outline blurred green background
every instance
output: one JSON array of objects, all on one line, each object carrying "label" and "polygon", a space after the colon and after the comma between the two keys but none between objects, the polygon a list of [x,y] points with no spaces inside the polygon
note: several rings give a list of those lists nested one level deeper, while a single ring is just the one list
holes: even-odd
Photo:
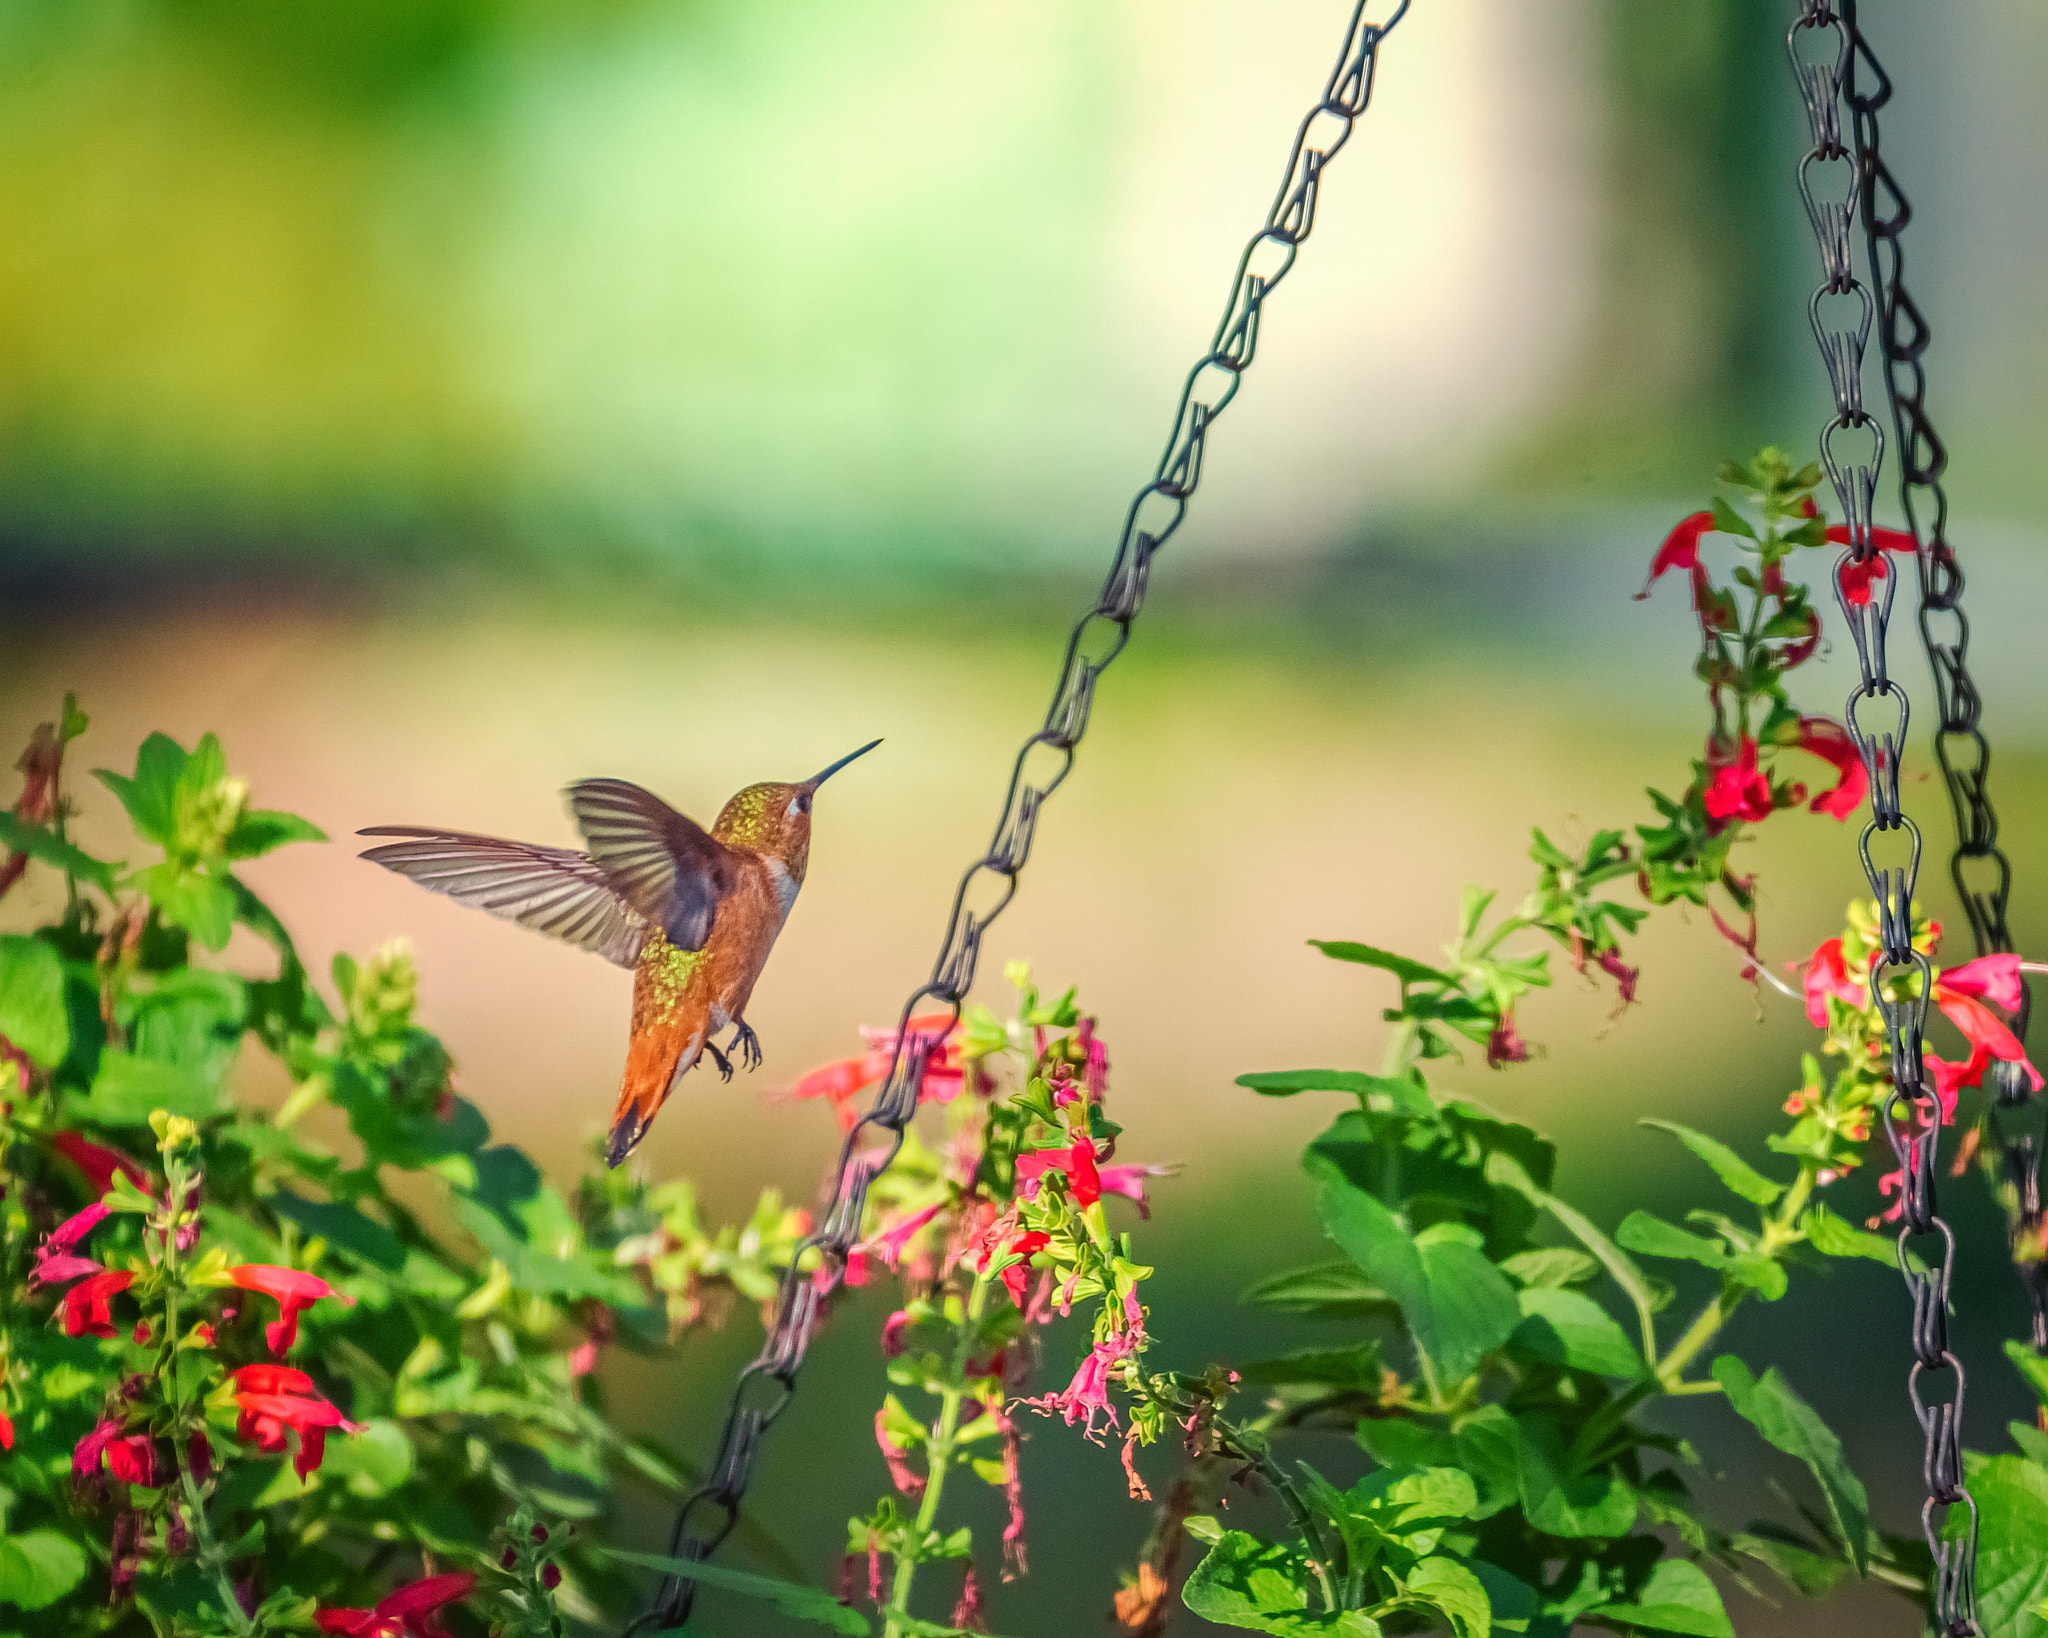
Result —
[{"label": "blurred green background", "polygon": [[[260,797],[328,828],[409,820],[564,842],[558,787],[596,772],[638,779],[706,818],[738,784],[801,774],[877,733],[888,747],[829,793],[808,889],[751,1011],[770,1056],[755,1078],[692,1084],[643,1152],[733,1212],[765,1181],[807,1197],[833,1137],[819,1114],[763,1095],[892,1013],[930,960],[956,871],[985,841],[1011,754],[1049,693],[1063,614],[1087,600],[1344,22],[1344,0],[580,0],[5,0],[0,13],[0,722],[17,738],[75,687],[96,717],[87,763],[121,765],[147,730],[219,731]],[[1234,1091],[1242,1070],[1378,1058],[1378,978],[1314,958],[1311,935],[1432,951],[1468,879],[1520,889],[1529,824],[1569,837],[1647,817],[1642,785],[1681,786],[1702,734],[1682,593],[1630,602],[1663,528],[1701,502],[1716,459],[1772,440],[1810,449],[1826,395],[1803,319],[1813,255],[1790,179],[1802,132],[1783,57],[1784,0],[1527,0],[1486,8],[1420,0],[1386,49],[1376,104],[1326,185],[1314,240],[1268,312],[1256,370],[1212,440],[1202,488],[985,967],[1022,954],[1101,1013],[1129,1154],[1186,1161],[1143,1233],[1169,1360],[1262,1354],[1233,1293],[1317,1240],[1291,1157],[1328,1111]],[[2024,948],[2048,950],[2048,710],[2037,633],[2048,606],[2048,505],[2039,486],[2048,328],[2038,289],[2048,171],[2048,14],[2022,0],[1865,1],[1900,88],[1885,146],[1913,201],[1911,285],[1936,326],[1931,406],[1956,455],[1952,486]],[[1636,1117],[1659,1112],[1753,1144],[1776,1117],[1808,1033],[1795,1007],[1743,987],[1710,926],[1670,913],[1644,939],[1644,1003],[1611,1028],[1603,1000],[1565,982],[1523,1019],[1547,1053],[1513,1075],[1452,1078],[1566,1140],[1565,1189],[1601,1219],[1703,1202],[1702,1179]],[[293,850],[252,870],[316,957],[412,935],[428,1011],[499,1130],[565,1171],[612,1101],[625,1027],[624,975],[371,872],[340,846]],[[1899,1282],[1865,1267],[1741,1323],[1835,1419],[1893,1528],[1909,1528],[1919,1492]],[[869,1315],[856,1307],[825,1338],[755,1487],[761,1518],[814,1575],[829,1573],[843,1520],[886,1482],[865,1421],[882,1388]],[[993,1597],[997,1631],[1096,1623],[1146,1526],[1110,1456],[1048,1423],[1026,1449],[1037,1574]],[[1773,961],[1809,951],[1860,885],[1850,831],[1787,818],[1755,852]],[[1995,1349],[2019,1315],[1988,1207],[1964,1185],[1960,1331],[1978,1445],[2024,1406]],[[610,1382],[634,1419],[703,1454],[726,1380],[757,1336],[743,1315],[672,1380],[615,1361]],[[1743,1631],[1915,1631],[1908,1607],[1859,1594],[1816,1618],[1743,1605]],[[1755,1445],[1708,1406],[1685,1422],[1710,1467]],[[1806,708],[1830,711],[1848,687],[1839,654],[1801,676]],[[1920,754],[1913,802],[1938,845],[1949,821]],[[756,1613],[706,1601],[720,1630],[772,1630]]]}]

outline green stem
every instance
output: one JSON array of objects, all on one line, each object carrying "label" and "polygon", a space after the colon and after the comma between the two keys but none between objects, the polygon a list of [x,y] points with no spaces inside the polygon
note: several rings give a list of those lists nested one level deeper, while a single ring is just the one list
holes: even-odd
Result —
[{"label": "green stem", "polygon": [[[1664,1393],[1709,1391],[1701,1385],[1682,1383],[1684,1369],[1710,1344],[1750,1293],[1747,1287],[1724,1285],[1722,1290],[1701,1311],[1678,1341],[1662,1356],[1657,1369],[1657,1383]],[[1803,1164],[1797,1178],[1765,1221],[1757,1251],[1773,1258],[1801,1238],[1795,1225],[1816,1184],[1817,1168]]]},{"label": "green stem", "polygon": [[241,1638],[248,1638],[257,1630],[235,1590],[229,1566],[208,1519],[205,1493],[191,1466],[179,1382],[177,1352],[179,1333],[178,1301],[181,1273],[176,1220],[190,1185],[182,1167],[167,1165],[165,1227],[163,1233],[164,1277],[164,1310],[163,1363],[160,1368],[164,1395],[173,1410],[171,1442],[191,1520],[198,1562],[214,1575],[223,1605],[223,1616]]},{"label": "green stem", "polygon": [[901,1638],[923,1546],[933,1530],[957,1438],[961,1410],[965,1397],[964,1382],[991,1281],[978,1275],[967,1297],[964,1320],[956,1339],[952,1373],[948,1384],[940,1391],[941,1409],[937,1423],[927,1441],[927,1483],[904,1550],[898,1552],[889,1602],[885,1609],[884,1638]]}]

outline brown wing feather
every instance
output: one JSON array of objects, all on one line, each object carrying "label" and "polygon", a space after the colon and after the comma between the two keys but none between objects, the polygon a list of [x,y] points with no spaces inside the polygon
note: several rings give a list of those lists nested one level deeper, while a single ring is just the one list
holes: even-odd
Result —
[{"label": "brown wing feather", "polygon": [[643,789],[620,779],[592,779],[570,786],[567,793],[571,810],[596,864],[615,890],[649,921],[662,927],[670,942],[680,949],[698,951],[707,944],[719,902],[735,880],[736,862],[731,852],[699,825]]},{"label": "brown wing feather", "polygon": [[596,953],[621,966],[633,968],[648,929],[648,920],[618,893],[603,870],[585,853],[471,834],[404,826],[378,826],[359,831],[364,836],[397,836],[409,839],[368,849],[361,855],[431,890]]}]

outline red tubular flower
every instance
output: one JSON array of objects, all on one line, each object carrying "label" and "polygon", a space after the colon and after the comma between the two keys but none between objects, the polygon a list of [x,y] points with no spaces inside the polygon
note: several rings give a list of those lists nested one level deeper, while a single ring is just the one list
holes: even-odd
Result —
[{"label": "red tubular flower", "polygon": [[1979,1086],[1991,1060],[1991,1054],[1985,1046],[1975,1045],[1965,1063],[1953,1064],[1930,1052],[1923,1053],[1923,1062],[1932,1077],[1934,1093],[1941,1110],[1942,1124],[1953,1124],[1962,1088]]},{"label": "red tubular flower", "polygon": [[125,1482],[153,1489],[161,1482],[158,1476],[155,1443],[145,1434],[127,1435],[118,1420],[103,1419],[73,1448],[72,1473],[74,1481],[83,1483],[97,1478],[103,1467]]},{"label": "red tubular flower", "polygon": [[1803,984],[1807,1015],[1814,1027],[1825,1029],[1829,1022],[1826,1000],[1831,996],[1859,1009],[1869,1006],[1869,992],[1867,983],[1848,974],[1842,938],[1836,937],[1822,942],[1806,965]]},{"label": "red tubular flower", "polygon": [[3,1413],[0,1413],[0,1450],[11,1450],[14,1444],[15,1432],[12,1420]]},{"label": "red tubular flower", "polygon": [[2024,1048],[2008,1026],[1985,1005],[1986,1000],[2009,1010],[2020,1005],[2022,994],[2018,955],[2002,954],[1985,957],[1935,975],[1933,1001],[1973,1045],[1973,1058],[1979,1050],[1998,1060],[2022,1064],[2035,1092],[2043,1090],[2043,1077],[2027,1058]]},{"label": "red tubular flower", "polygon": [[1622,958],[1618,950],[1608,950],[1596,954],[1596,962],[1616,983],[1619,1000],[1625,1006],[1634,1002],[1640,978],[1640,969],[1628,965]]},{"label": "red tubular flower", "polygon": [[469,1573],[448,1573],[428,1577],[399,1588],[370,1610],[348,1609],[319,1609],[314,1618],[320,1631],[352,1638],[440,1638],[445,1631],[433,1618],[443,1608],[468,1596],[478,1577]]},{"label": "red tubular flower", "polygon": [[266,1341],[273,1354],[283,1356],[296,1340],[299,1313],[315,1301],[328,1297],[336,1297],[353,1307],[354,1299],[337,1292],[325,1280],[306,1272],[270,1265],[241,1265],[227,1270],[229,1281],[239,1288],[263,1293],[278,1300],[282,1316],[265,1327]]},{"label": "red tubular flower", "polygon": [[1504,1012],[1489,1037],[1486,1050],[1489,1067],[1498,1068],[1509,1064],[1529,1061],[1530,1053],[1527,1043],[1519,1036],[1511,1012]]},{"label": "red tubular flower", "polygon": [[1868,773],[1862,757],[1842,724],[1821,717],[1801,717],[1799,726],[1798,748],[1818,757],[1835,767],[1838,773],[1837,785],[1813,798],[1809,805],[1811,811],[1830,815],[1844,820],[1861,806],[1868,789]]},{"label": "red tubular flower", "polygon": [[[861,1033],[868,1046],[861,1054],[828,1063],[801,1076],[789,1087],[787,1095],[798,1099],[823,1098],[833,1104],[843,1127],[851,1128],[858,1117],[850,1102],[862,1089],[879,1083],[888,1073],[894,1057],[897,1033],[893,1028],[862,1027]],[[908,1021],[911,1036],[928,1036],[940,1042],[927,1059],[919,1100],[945,1102],[957,1094],[964,1082],[965,1072],[956,1042],[947,1039],[958,1026],[951,1014],[920,1015]]]},{"label": "red tubular flower", "polygon": [[1713,829],[1718,832],[1732,822],[1758,822],[1768,817],[1775,807],[1768,779],[1759,770],[1757,743],[1752,738],[1744,737],[1735,762],[1713,765],[1703,799],[1704,810]]},{"label": "red tubular flower", "polygon": [[1100,1199],[1102,1190],[1097,1167],[1094,1140],[1086,1131],[1074,1136],[1069,1152],[1066,1170],[1072,1197],[1076,1204],[1084,1208],[1094,1205]]},{"label": "red tubular flower", "polygon": [[110,1298],[133,1284],[135,1273],[127,1271],[104,1271],[83,1280],[64,1295],[61,1304],[62,1321],[65,1334],[74,1337],[87,1334],[110,1339],[115,1335],[110,1309]]},{"label": "red tubular flower", "polygon": [[[1917,553],[1918,543],[1911,533],[1874,525],[1870,532],[1871,550],[1863,562],[1844,564],[1840,571],[1840,582],[1845,599],[1854,606],[1866,606],[1872,601],[1872,582],[1887,575],[1882,553],[1887,552],[1910,554]],[[1833,543],[1846,546],[1851,544],[1851,534],[1847,525],[1835,525],[1826,530],[1826,538]]]},{"label": "red tubular flower", "polygon": [[1708,510],[1689,515],[1674,527],[1654,556],[1643,590],[1636,594],[1636,600],[1647,599],[1655,581],[1670,569],[1684,569],[1694,574],[1696,587],[1703,574],[1699,560],[1700,537],[1714,529],[1714,515]]},{"label": "red tubular flower", "polygon": [[273,1364],[254,1364],[234,1372],[235,1400],[240,1413],[236,1432],[239,1440],[252,1441],[265,1453],[283,1452],[287,1444],[287,1430],[298,1434],[299,1450],[293,1465],[301,1480],[322,1464],[326,1430],[360,1431],[359,1425],[349,1422],[335,1406],[320,1396],[310,1377],[292,1368]]},{"label": "red tubular flower", "polygon": [[118,1152],[93,1143],[75,1133],[66,1131],[52,1134],[49,1140],[52,1148],[78,1168],[85,1176],[97,1195],[105,1195],[116,1173],[123,1173],[140,1189],[147,1189],[147,1175],[139,1164]]},{"label": "red tubular flower", "polygon": [[900,1356],[905,1349],[904,1334],[911,1325],[911,1319],[906,1310],[896,1310],[885,1322],[881,1333],[880,1344],[884,1359],[892,1359]]},{"label": "red tubular flower", "polygon": [[860,1249],[877,1255],[892,1270],[896,1269],[911,1240],[944,1209],[948,1201],[942,1200],[900,1220],[865,1243]]},{"label": "red tubular flower", "polygon": [[[1023,1232],[1014,1237],[1005,1249],[1007,1253],[1017,1255],[1022,1260],[1004,1269],[1001,1278],[1015,1306],[1022,1308],[1027,1283],[1029,1258],[1050,1244],[1051,1237],[1047,1232],[1033,1230]],[[986,1268],[993,1255],[992,1251],[984,1254],[982,1266]]]},{"label": "red tubular flower", "polygon": [[922,1498],[927,1481],[910,1467],[905,1448],[892,1439],[887,1428],[888,1412],[885,1407],[874,1414],[874,1434],[889,1471],[892,1483],[899,1492],[913,1499]]},{"label": "red tubular flower", "polygon": [[156,1488],[162,1481],[159,1475],[155,1442],[146,1435],[133,1435],[110,1442],[105,1451],[106,1466],[117,1479],[146,1488]]}]

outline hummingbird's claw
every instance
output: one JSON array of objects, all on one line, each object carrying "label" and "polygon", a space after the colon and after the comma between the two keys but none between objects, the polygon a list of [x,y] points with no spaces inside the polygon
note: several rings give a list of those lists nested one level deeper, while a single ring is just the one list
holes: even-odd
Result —
[{"label": "hummingbird's claw", "polygon": [[760,1068],[762,1060],[762,1054],[758,1038],[753,1030],[743,1021],[736,1020],[732,1048],[740,1055],[744,1067],[750,1071]]},{"label": "hummingbird's claw", "polygon": [[703,1050],[713,1059],[723,1081],[730,1082],[734,1072],[731,1062],[716,1044],[706,1039]]}]

